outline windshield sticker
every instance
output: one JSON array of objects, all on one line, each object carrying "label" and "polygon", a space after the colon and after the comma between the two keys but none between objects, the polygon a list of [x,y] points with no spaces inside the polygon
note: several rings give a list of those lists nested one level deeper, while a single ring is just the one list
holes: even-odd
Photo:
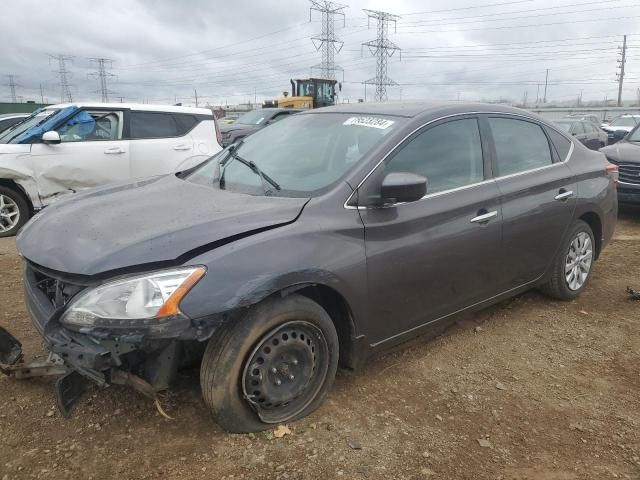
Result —
[{"label": "windshield sticker", "polygon": [[361,126],[379,129],[386,129],[393,125],[395,122],[391,120],[381,118],[373,117],[351,117],[344,122],[343,125],[352,125]]}]

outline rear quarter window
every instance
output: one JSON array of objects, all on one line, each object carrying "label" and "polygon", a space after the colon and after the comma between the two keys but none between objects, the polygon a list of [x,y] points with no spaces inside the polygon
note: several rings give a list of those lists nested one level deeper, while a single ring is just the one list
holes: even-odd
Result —
[{"label": "rear quarter window", "polygon": [[[174,114],[174,118],[177,124],[177,131],[179,136],[185,135],[195,127],[199,123],[199,119],[195,115],[185,114]],[[210,118],[213,119],[213,117]]]},{"label": "rear quarter window", "polygon": [[571,141],[561,134],[555,130],[551,128],[545,127],[546,131],[559,158],[561,162],[562,161],[566,160],[570,150],[571,145]]}]

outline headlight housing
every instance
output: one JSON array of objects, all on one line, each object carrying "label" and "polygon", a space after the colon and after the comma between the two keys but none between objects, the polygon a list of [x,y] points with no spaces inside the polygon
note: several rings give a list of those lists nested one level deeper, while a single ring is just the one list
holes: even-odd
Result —
[{"label": "headlight housing", "polygon": [[67,326],[77,329],[102,327],[109,328],[126,328],[145,327],[152,330],[163,329],[167,324],[179,319],[187,319],[179,310],[179,302],[207,271],[203,266],[196,266],[163,270],[114,280],[85,291],[73,300],[61,318],[61,322]]}]

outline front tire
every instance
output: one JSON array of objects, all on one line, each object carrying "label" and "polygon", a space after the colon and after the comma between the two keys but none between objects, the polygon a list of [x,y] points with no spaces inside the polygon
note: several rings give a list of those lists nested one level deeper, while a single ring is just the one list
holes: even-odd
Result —
[{"label": "front tire", "polygon": [[275,424],[293,421],[308,415],[320,406],[333,383],[338,364],[339,350],[337,334],[331,318],[322,307],[310,299],[301,295],[293,294],[286,297],[267,300],[252,308],[243,318],[232,320],[209,341],[203,357],[200,376],[203,397],[218,424],[227,431],[234,433],[256,432],[269,428]]},{"label": "front tire", "polygon": [[28,203],[23,194],[9,187],[0,186],[0,237],[7,237],[16,235],[22,226],[26,223],[30,216],[30,211]]},{"label": "front tire", "polygon": [[561,300],[572,300],[579,296],[586,286],[588,282],[595,258],[595,244],[593,232],[589,225],[581,220],[577,220],[570,229],[562,248],[554,261],[550,279],[541,289],[544,293],[553,298]]}]

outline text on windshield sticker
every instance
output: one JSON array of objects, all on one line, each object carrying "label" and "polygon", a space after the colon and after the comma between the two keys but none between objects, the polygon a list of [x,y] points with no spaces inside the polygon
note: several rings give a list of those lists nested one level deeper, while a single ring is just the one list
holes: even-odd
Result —
[{"label": "text on windshield sticker", "polygon": [[352,117],[346,120],[342,125],[352,125],[361,126],[379,129],[384,129],[388,128],[394,124],[395,122],[391,120],[381,118],[373,117],[366,117]]}]

